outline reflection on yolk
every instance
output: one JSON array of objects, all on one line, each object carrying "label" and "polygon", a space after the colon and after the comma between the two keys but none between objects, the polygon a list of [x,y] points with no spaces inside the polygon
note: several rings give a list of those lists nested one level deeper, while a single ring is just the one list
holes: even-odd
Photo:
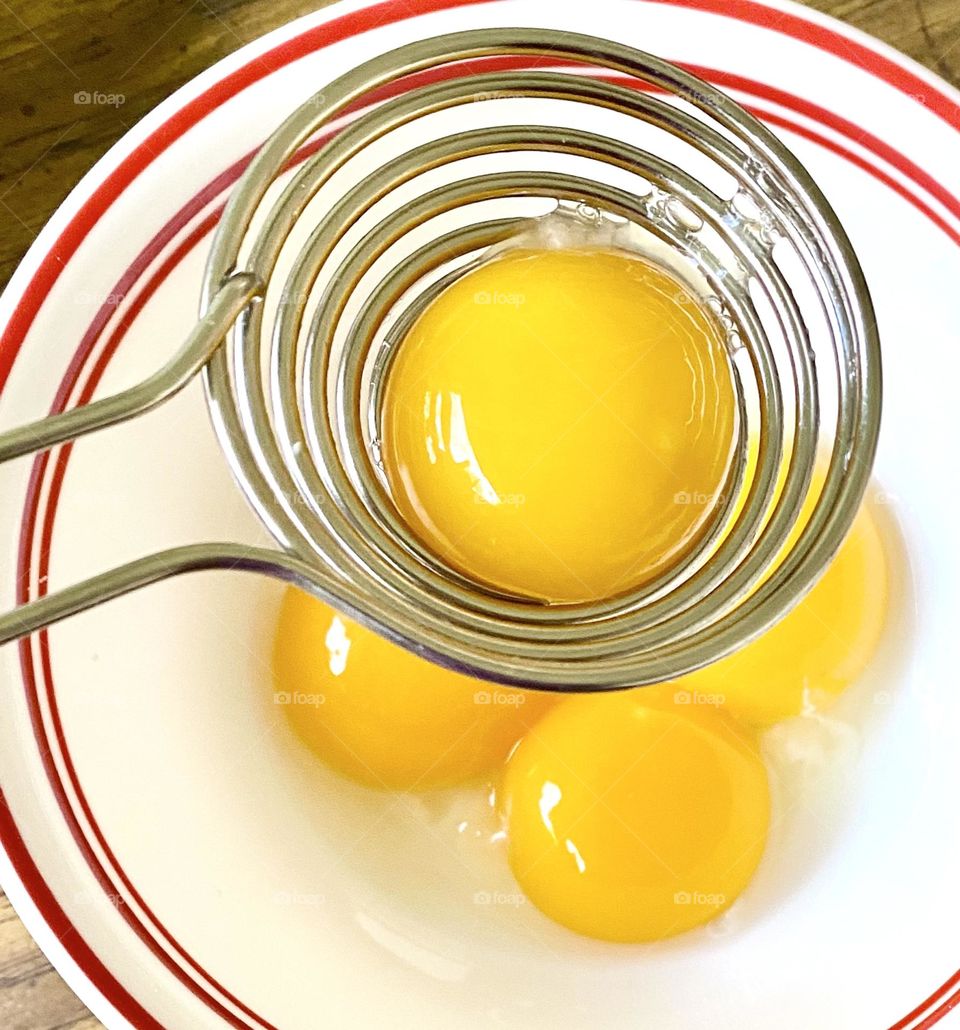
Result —
[{"label": "reflection on yolk", "polygon": [[458,279],[425,309],[399,347],[384,388],[382,457],[398,512],[425,547],[464,574],[510,593],[555,602],[594,601],[634,589],[670,568],[698,543],[725,482],[736,424],[734,391],[724,341],[713,320],[671,276],[630,254],[614,250],[510,250]]},{"label": "reflection on yolk", "polygon": [[769,824],[770,804],[767,776],[753,739],[724,714],[705,708],[680,712],[666,705],[646,704],[637,691],[613,695],[573,698],[555,707],[524,738],[510,758],[498,800],[507,822],[510,866],[525,893],[548,917],[581,934],[610,941],[633,942],[659,940],[705,923],[730,905],[744,889],[761,859]]},{"label": "reflection on yolk", "polygon": [[[881,639],[888,606],[889,574],[885,544],[869,501],[860,510],[849,533],[830,566],[808,594],[784,618],[744,648],[710,666],[654,690],[667,694],[677,693],[719,701],[737,717],[760,727],[812,710],[825,709],[864,672]],[[814,496],[809,498],[787,545],[789,550],[809,518],[826,471],[821,468],[814,480]]]},{"label": "reflection on yolk", "polygon": [[283,599],[274,650],[274,698],[282,705],[295,731],[313,751],[341,773],[371,786],[407,789],[445,786],[481,777],[497,770],[522,734],[554,700],[549,694],[496,687],[450,671],[415,656],[366,629],[301,590],[289,589]]}]

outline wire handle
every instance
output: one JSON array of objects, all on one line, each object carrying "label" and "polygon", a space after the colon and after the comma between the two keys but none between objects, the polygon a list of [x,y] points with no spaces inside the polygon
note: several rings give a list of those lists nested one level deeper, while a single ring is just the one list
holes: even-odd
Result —
[{"label": "wire handle", "polygon": [[[43,418],[0,434],[0,463],[48,449],[140,415],[156,407],[180,391],[197,375],[222,343],[231,326],[253,298],[262,295],[262,286],[254,275],[242,271],[227,278],[174,357],[156,373],[125,391],[70,410]],[[227,543],[173,549],[129,563],[29,603],[0,616],[0,644],[6,643],[139,587],[194,568],[224,567],[237,559]]]},{"label": "wire handle", "polygon": [[242,271],[226,279],[204,315],[192,329],[180,350],[159,371],[142,382],[122,392],[64,412],[43,418],[0,434],[0,464],[18,457],[42,451],[143,414],[177,393],[199,372],[222,342],[227,332],[250,300],[261,292],[261,285],[253,275]]}]

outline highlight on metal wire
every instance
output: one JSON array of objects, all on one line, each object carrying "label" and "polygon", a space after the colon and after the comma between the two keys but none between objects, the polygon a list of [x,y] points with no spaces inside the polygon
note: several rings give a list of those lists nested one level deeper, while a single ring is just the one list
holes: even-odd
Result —
[{"label": "highlight on metal wire", "polygon": [[[411,43],[350,70],[300,107],[269,137],[234,188],[213,240],[204,280],[200,320],[177,355],[156,375],[128,391],[0,435],[0,462],[39,451],[136,416],[156,406],[202,372],[213,424],[236,480],[277,543],[277,549],[219,542],[175,548],[128,564],[0,615],[0,644],[141,586],[194,569],[255,570],[298,584],[403,646],[441,663],[491,680],[561,690],[599,690],[652,683],[706,665],[761,632],[802,597],[831,559],[854,517],[869,478],[881,415],[879,345],[869,296],[855,255],[834,213],[802,165],[769,130],[721,91],[661,59],[608,40],[542,29],[506,28],[461,32]],[[740,412],[736,457],[705,537],[682,567],[635,592],[589,604],[547,606],[497,594],[444,566],[408,534],[386,493],[377,450],[379,388],[402,330],[440,289],[476,264],[486,250],[531,230],[537,216],[510,211],[533,201],[555,203],[563,213],[597,212],[631,228],[697,287],[727,327]],[[547,104],[589,115],[586,126],[506,121],[462,127],[461,114],[541,109]],[[779,565],[775,563],[798,520],[826,432],[830,463],[812,516]],[[548,158],[546,166],[476,172],[470,162],[491,157]],[[595,130],[607,118],[626,119],[639,130],[641,142]],[[378,165],[371,157],[382,142],[411,137],[414,141]],[[302,161],[300,150],[323,131],[330,137]],[[438,135],[435,125],[455,113],[456,131]],[[336,184],[347,183],[308,218]]]}]

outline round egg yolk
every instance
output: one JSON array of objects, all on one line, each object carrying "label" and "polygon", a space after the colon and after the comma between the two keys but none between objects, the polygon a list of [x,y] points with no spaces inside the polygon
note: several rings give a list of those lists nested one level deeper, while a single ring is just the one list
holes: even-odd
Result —
[{"label": "round egg yolk", "polygon": [[[825,710],[865,671],[882,638],[888,604],[889,574],[884,540],[869,502],[862,507],[835,558],[808,594],[774,626],[738,651],[701,670],[652,690],[684,698],[686,703],[722,704],[735,716],[757,726],[767,726],[810,710]],[[789,548],[809,518],[816,500],[815,496],[808,500],[788,543]],[[821,483],[825,474],[822,468],[816,476]]]},{"label": "round egg yolk", "polygon": [[555,707],[524,738],[509,760],[498,799],[507,822],[510,867],[528,898],[549,917],[582,935],[617,942],[647,942],[671,936],[705,923],[729,906],[748,884],[763,854],[770,817],[768,778],[753,739],[724,714],[712,709],[679,712],[666,706],[645,704],[638,691],[614,695],[574,698]]},{"label": "round egg yolk", "polygon": [[459,278],[428,305],[400,343],[385,383],[382,413],[382,455],[391,494],[405,523],[428,550],[465,576],[510,594],[558,603],[591,601],[628,592],[666,572],[699,542],[710,521],[728,469],[736,427],[735,395],[725,341],[713,318],[674,277],[627,252],[609,249],[516,250],[504,252]]},{"label": "round egg yolk", "polygon": [[418,789],[447,786],[481,777],[499,769],[514,744],[555,699],[550,694],[493,686],[447,670],[414,655],[345,617],[305,592],[290,588],[283,598],[274,649],[274,701],[283,707],[296,733],[312,750],[342,774],[370,786],[399,789]]}]

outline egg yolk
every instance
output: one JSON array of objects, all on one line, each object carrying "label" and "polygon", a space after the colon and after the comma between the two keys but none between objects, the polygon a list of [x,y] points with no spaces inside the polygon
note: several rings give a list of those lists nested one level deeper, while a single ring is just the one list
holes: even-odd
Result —
[{"label": "egg yolk", "polygon": [[518,739],[555,700],[547,693],[498,687],[449,671],[414,655],[347,618],[305,592],[290,588],[283,598],[274,650],[274,701],[284,709],[296,733],[316,753],[342,774],[370,786],[399,789],[443,787],[481,777],[497,771]]},{"label": "egg yolk", "polygon": [[[284,595],[274,651],[274,695],[299,737],[338,772],[369,786],[398,789],[446,787],[497,775],[497,804],[505,824],[510,867],[525,895],[548,917],[582,935],[614,942],[650,942],[701,926],[729,907],[748,885],[764,853],[770,822],[770,789],[757,743],[757,729],[830,702],[864,671],[882,635],[889,587],[885,543],[867,504],[823,577],[795,608],[756,641],[707,668],[668,683],[617,693],[571,697],[492,686],[417,658],[295,588]],[[458,278],[425,307],[395,351],[384,387],[380,440],[384,472],[398,514],[426,551],[459,573],[502,593],[549,603],[591,602],[635,590],[667,573],[701,543],[721,502],[738,427],[736,398],[724,334],[712,315],[672,275],[623,250],[586,248],[506,250]],[[826,470],[821,467],[785,554],[810,518]],[[755,467],[758,447],[753,440],[748,463]]]},{"label": "egg yolk", "polygon": [[428,305],[400,343],[384,385],[381,451],[390,490],[400,515],[425,548],[462,574],[505,593],[552,602],[584,602],[626,593],[660,576],[697,546],[712,519],[730,460],[736,425],[735,393],[723,335],[712,317],[675,278],[626,251],[591,249],[508,250],[459,278]]},{"label": "egg yolk", "polygon": [[[881,640],[888,606],[889,572],[884,540],[868,501],[860,510],[849,533],[829,567],[807,595],[773,627],[735,653],[703,669],[654,690],[686,698],[688,703],[722,704],[735,716],[757,726],[766,726],[810,710],[825,710],[865,671]],[[822,467],[816,475],[814,496],[809,498],[786,547],[792,546],[812,512],[825,472]]]},{"label": "egg yolk", "polygon": [[753,739],[722,713],[708,708],[681,711],[644,702],[638,691],[613,695],[575,698],[556,706],[524,738],[509,760],[498,799],[507,822],[510,866],[528,898],[550,918],[583,935],[616,942],[642,942],[665,938],[705,923],[730,905],[750,881],[763,853],[770,817],[768,778]]}]

